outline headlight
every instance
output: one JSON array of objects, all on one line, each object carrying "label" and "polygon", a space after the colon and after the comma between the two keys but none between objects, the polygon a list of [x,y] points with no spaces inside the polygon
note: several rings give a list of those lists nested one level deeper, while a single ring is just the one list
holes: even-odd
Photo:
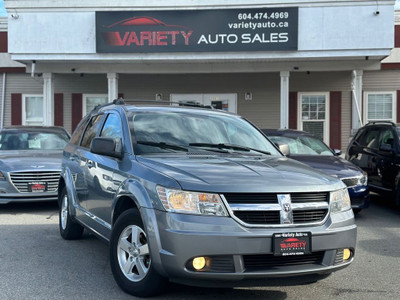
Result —
[{"label": "headlight", "polygon": [[4,174],[0,171],[0,180],[5,180],[5,178]]},{"label": "headlight", "polygon": [[363,186],[367,185],[368,181],[368,177],[367,173],[363,171],[362,177],[361,175],[358,179],[357,185],[359,186]]},{"label": "headlight", "polygon": [[351,205],[350,198],[347,188],[336,191],[330,193],[330,203],[331,211],[332,213],[336,213],[344,211],[351,209]]},{"label": "headlight", "polygon": [[166,210],[172,212],[194,214],[206,215],[221,216],[228,216],[227,212],[223,203],[219,195],[206,193],[192,192],[170,189],[158,186],[157,191],[158,196]]}]

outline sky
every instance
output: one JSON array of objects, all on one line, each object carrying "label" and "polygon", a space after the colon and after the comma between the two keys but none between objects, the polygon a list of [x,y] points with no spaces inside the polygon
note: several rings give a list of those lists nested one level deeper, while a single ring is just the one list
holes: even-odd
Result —
[{"label": "sky", "polygon": [[[7,15],[6,11],[4,7],[4,0],[0,0],[0,16],[5,16]],[[398,9],[400,9],[400,0],[396,0],[395,8]]]}]

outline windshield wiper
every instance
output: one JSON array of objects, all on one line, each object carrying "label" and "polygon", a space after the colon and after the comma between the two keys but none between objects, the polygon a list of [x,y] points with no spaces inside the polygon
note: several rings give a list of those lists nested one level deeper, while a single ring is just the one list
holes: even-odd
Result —
[{"label": "windshield wiper", "polygon": [[143,141],[136,141],[136,144],[139,144],[144,145],[157,147],[163,149],[169,149],[181,151],[188,152],[188,149],[185,147],[177,145],[165,143],[166,142],[161,142]]},{"label": "windshield wiper", "polygon": [[271,155],[271,153],[270,152],[257,149],[249,147],[242,146],[238,145],[221,143],[217,144],[209,143],[190,143],[189,146],[198,147],[206,147],[222,149],[228,149],[241,151],[245,151],[249,152],[252,151],[261,153],[269,155]]}]

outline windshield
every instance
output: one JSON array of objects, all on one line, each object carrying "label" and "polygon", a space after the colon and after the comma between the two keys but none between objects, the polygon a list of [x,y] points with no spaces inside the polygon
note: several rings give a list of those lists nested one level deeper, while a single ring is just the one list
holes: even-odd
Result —
[{"label": "windshield", "polygon": [[319,155],[332,156],[334,155],[328,146],[324,144],[321,140],[308,136],[289,137],[279,136],[269,136],[270,139],[275,143],[279,142],[280,143],[288,144],[290,151],[290,155]]},{"label": "windshield", "polygon": [[16,131],[4,131],[0,133],[0,150],[59,150],[63,149],[70,139],[66,133],[58,132],[51,132],[29,131]]},{"label": "windshield", "polygon": [[135,152],[137,154],[152,153],[185,151],[176,146],[184,147],[189,151],[203,150],[218,152],[235,152],[246,151],[255,154],[269,153],[272,155],[281,155],[271,143],[258,131],[249,123],[240,117],[230,115],[218,114],[206,114],[191,112],[145,112],[133,113],[133,111],[129,117]]}]

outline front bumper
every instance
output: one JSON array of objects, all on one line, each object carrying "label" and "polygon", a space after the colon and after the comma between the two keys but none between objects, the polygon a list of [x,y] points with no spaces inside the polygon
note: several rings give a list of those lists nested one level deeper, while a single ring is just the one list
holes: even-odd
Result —
[{"label": "front bumper", "polygon": [[[249,285],[262,285],[277,284],[277,280],[287,284],[298,284],[317,280],[324,277],[333,272],[349,265],[353,260],[353,256],[347,261],[340,261],[341,249],[348,248],[354,253],[356,242],[356,229],[353,212],[349,211],[330,216],[323,225],[310,227],[302,226],[282,228],[248,228],[240,225],[231,218],[227,217],[214,217],[177,214],[155,211],[158,227],[158,237],[150,242],[152,255],[158,257],[153,262],[156,269],[171,280],[180,283],[203,286],[237,286],[248,285],[248,281],[257,281]],[[295,256],[294,261],[287,257],[274,257],[273,252],[273,234],[281,232],[312,232],[312,256]],[[190,268],[191,259],[198,256],[204,256],[216,261],[215,267],[205,271],[196,271]]]},{"label": "front bumper", "polygon": [[366,186],[355,186],[357,187],[352,187],[348,188],[349,195],[351,200],[351,205],[352,209],[364,209],[369,207],[370,203],[369,188]]},{"label": "front bumper", "polygon": [[6,204],[12,202],[32,202],[53,201],[57,201],[58,197],[57,191],[36,193],[33,192],[29,193],[11,193],[3,192],[0,188],[0,204]]}]

